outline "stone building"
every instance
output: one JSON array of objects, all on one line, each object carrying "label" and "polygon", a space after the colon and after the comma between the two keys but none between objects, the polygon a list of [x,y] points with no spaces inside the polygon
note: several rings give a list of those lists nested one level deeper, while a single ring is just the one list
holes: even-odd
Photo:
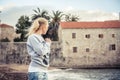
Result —
[{"label": "stone building", "polygon": [[0,40],[3,39],[7,38],[11,41],[9,42],[13,42],[13,39],[18,36],[20,36],[16,34],[14,29],[13,26],[11,26],[7,24],[0,24]]},{"label": "stone building", "polygon": [[65,66],[73,66],[77,65],[78,66],[96,66],[104,66],[119,65],[118,60],[120,60],[120,21],[105,21],[103,22],[62,22],[60,23],[59,32],[59,39],[61,43],[62,47],[61,51],[63,55],[64,58],[65,56]]},{"label": "stone building", "polygon": [[[62,67],[79,68],[93,68],[114,67],[118,67],[120,68],[120,27],[120,21],[107,21],[103,22],[61,22],[60,25],[58,32],[59,32],[59,41],[53,41],[51,45],[50,64],[50,66]],[[10,42],[3,43],[5,42],[0,42],[0,64],[7,63],[12,63],[25,64],[29,64],[30,60],[30,58],[27,52],[26,43],[26,42]]]}]

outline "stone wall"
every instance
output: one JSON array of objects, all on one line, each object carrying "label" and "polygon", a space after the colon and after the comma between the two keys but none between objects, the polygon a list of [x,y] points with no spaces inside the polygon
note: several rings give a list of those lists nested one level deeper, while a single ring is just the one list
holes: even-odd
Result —
[{"label": "stone wall", "polygon": [[[59,37],[62,44],[62,49],[61,53],[63,54],[63,62],[65,63],[60,63],[59,65],[63,64],[63,66],[72,67],[95,67],[118,66],[120,65],[119,58],[120,60],[120,29],[118,28],[104,28],[84,29],[85,28],[79,29],[62,29],[62,31],[60,27],[59,32]],[[115,45],[115,49],[113,50],[111,50],[111,45]],[[75,33],[76,35],[76,37],[74,38],[72,38],[72,33]],[[74,52],[73,48],[75,47],[77,48],[77,52]],[[101,33],[103,36],[101,39],[99,36]],[[58,66],[58,62],[54,62],[57,64]],[[89,34],[89,39],[88,37]],[[87,34],[87,38],[86,36]]]},{"label": "stone wall", "polygon": [[[30,56],[28,54],[26,44],[25,42],[0,42],[0,52],[1,50],[0,55],[0,64],[4,64],[2,63],[8,64],[12,63],[23,64],[27,64],[25,65],[29,64],[30,60]],[[51,47],[50,62],[54,61],[56,57],[57,58],[61,56],[60,54],[61,48],[60,47],[60,43],[58,42],[53,42]]]},{"label": "stone wall", "polygon": [[0,52],[1,50],[0,55],[0,63],[4,63],[8,64],[10,63],[25,64],[29,64],[30,60],[30,58],[27,53],[26,44],[21,42],[17,43],[17,42],[12,43],[14,42],[1,42],[0,45],[0,50],[1,48]]},{"label": "stone wall", "polygon": [[[83,57],[78,58],[68,57],[64,57],[62,52],[61,52],[62,50],[61,46],[62,46],[60,42],[53,42],[51,47],[50,62],[50,66],[63,67],[79,68],[97,67],[120,67],[120,61],[119,63],[120,57],[120,53],[114,54],[114,56],[112,55],[104,54],[92,56],[88,55],[84,55]],[[20,42],[13,42],[15,43],[10,42],[6,43],[8,42],[1,42],[0,45],[0,64],[4,64],[2,63],[8,64],[13,63],[20,64],[24,64],[28,65],[30,61],[30,57],[28,55],[26,47],[26,43]],[[109,58],[106,58],[107,57]]]},{"label": "stone wall", "polygon": [[[118,28],[111,28],[105,29],[107,28],[102,29],[100,28],[98,29],[63,29],[61,33],[62,33],[62,38],[61,36],[62,41],[63,49],[62,53],[63,51],[63,56],[68,57],[73,57],[74,55],[74,58],[81,58],[83,56],[90,55],[94,56],[95,55],[99,55],[103,54],[108,55],[119,53],[120,53],[120,29]],[[116,49],[114,50],[110,50],[110,46],[111,44],[115,44]],[[77,51],[75,54],[73,51],[73,47],[77,47]],[[76,38],[72,38],[72,33],[75,33],[76,34]],[[102,34],[103,36],[103,38],[99,38],[99,34]],[[89,35],[89,38],[86,38],[86,35]],[[112,36],[114,33],[114,37]]]}]

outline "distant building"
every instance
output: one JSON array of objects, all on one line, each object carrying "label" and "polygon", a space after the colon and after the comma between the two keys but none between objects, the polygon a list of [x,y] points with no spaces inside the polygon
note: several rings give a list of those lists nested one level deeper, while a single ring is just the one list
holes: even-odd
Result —
[{"label": "distant building", "polygon": [[18,36],[15,32],[14,28],[12,28],[14,27],[7,24],[0,24],[0,40],[7,38],[8,38],[12,43],[14,39],[17,35]]},{"label": "distant building", "polygon": [[120,58],[120,21],[105,21],[103,22],[62,22],[60,23],[59,32],[59,39],[62,44],[62,51],[63,57],[68,58],[71,60],[71,58],[76,60],[70,61],[67,62],[70,64],[75,63],[81,65],[94,65],[101,64],[99,65],[106,64],[116,64],[117,62]]}]

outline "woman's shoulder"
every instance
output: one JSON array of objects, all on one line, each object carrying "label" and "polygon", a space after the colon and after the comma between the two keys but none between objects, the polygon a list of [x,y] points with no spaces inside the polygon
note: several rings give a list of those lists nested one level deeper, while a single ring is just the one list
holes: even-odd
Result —
[{"label": "woman's shoulder", "polygon": [[42,39],[41,35],[34,34],[30,34],[32,35],[29,35],[28,39],[35,38],[37,38],[41,40]]},{"label": "woman's shoulder", "polygon": [[28,36],[28,39],[36,37],[35,36],[35,34],[32,34]]},{"label": "woman's shoulder", "polygon": [[34,37],[36,35],[32,34],[27,37],[29,38]]}]

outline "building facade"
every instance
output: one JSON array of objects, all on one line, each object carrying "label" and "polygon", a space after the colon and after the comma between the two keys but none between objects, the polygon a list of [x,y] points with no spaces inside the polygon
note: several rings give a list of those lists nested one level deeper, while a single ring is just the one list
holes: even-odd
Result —
[{"label": "building facade", "polygon": [[[95,68],[100,67],[98,68],[107,67],[118,67],[120,68],[120,27],[120,22],[118,21],[106,21],[104,22],[62,22],[61,21],[58,33],[59,31],[59,41],[53,42],[52,41],[51,47],[50,62],[50,66],[64,67],[77,68]],[[30,57],[29,57],[27,52],[26,43],[22,43],[18,42],[19,43],[14,42],[8,43],[1,42],[0,47],[0,52],[1,50],[0,57],[0,64],[5,63],[12,63],[25,64],[29,64],[30,60]]]},{"label": "building facade", "polygon": [[120,21],[106,21],[102,22],[61,22],[61,24],[59,30],[59,39],[62,44],[62,53],[64,58],[65,56],[66,60],[66,64],[70,64],[91,66],[96,65],[96,66],[103,65],[109,65],[107,66],[113,65],[117,65],[119,64],[118,61],[120,58]]},{"label": "building facade", "polygon": [[0,40],[8,38],[10,42],[13,42],[14,38],[19,36],[18,33],[17,35],[13,27],[7,24],[0,24]]}]

